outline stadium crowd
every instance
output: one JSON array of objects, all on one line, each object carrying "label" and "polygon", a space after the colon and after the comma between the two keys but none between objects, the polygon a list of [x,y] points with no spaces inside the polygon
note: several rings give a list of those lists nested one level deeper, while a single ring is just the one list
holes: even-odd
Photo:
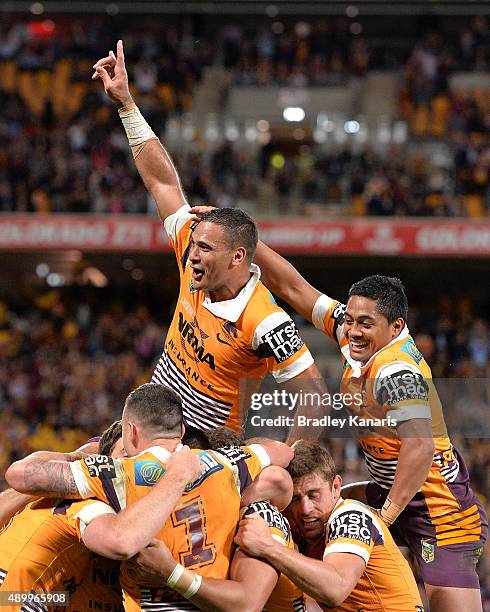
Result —
[{"label": "stadium crowd", "polygon": [[[430,34],[408,51],[405,60],[405,82],[400,93],[400,117],[408,123],[415,138],[440,138],[445,145],[445,155],[434,155],[415,142],[386,148],[382,153],[366,144],[361,148],[339,143],[325,149],[307,138],[288,153],[272,143],[261,146],[225,141],[212,148],[198,145],[170,145],[191,202],[214,202],[221,206],[237,206],[263,214],[316,214],[322,211],[349,214],[417,216],[482,216],[490,209],[489,181],[490,163],[488,95],[484,92],[462,93],[449,91],[448,76],[457,68],[484,70],[489,57],[488,26],[484,18],[478,17],[450,38]],[[120,125],[104,97],[89,82],[92,59],[112,44],[115,35],[104,18],[93,18],[92,27],[84,28],[78,20],[3,24],[0,39],[0,102],[2,106],[0,129],[5,144],[0,155],[0,212],[146,213],[154,210],[130,159]],[[335,78],[335,74],[362,74],[369,66],[369,52],[365,40],[350,34],[344,22],[310,24],[303,22],[287,25],[284,32],[274,32],[274,23],[256,31],[234,24],[221,25],[220,33],[196,32],[197,24],[188,18],[178,27],[169,25],[158,37],[148,23],[144,37],[135,25],[123,34],[140,108],[156,133],[164,135],[169,111],[179,113],[190,109],[192,92],[206,65],[221,64],[234,71],[238,82],[263,84],[277,82],[303,86]]]}]

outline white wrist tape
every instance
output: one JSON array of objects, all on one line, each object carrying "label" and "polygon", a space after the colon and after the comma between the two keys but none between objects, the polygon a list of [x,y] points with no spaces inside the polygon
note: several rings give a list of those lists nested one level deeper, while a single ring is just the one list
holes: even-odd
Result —
[{"label": "white wrist tape", "polygon": [[130,109],[123,108],[118,111],[124,128],[126,132],[130,146],[133,147],[141,144],[153,138],[156,138],[156,136],[136,105]]},{"label": "white wrist tape", "polygon": [[388,497],[387,497],[380,511],[380,514],[383,521],[389,526],[397,519],[399,515],[403,510],[403,508],[395,503]]},{"label": "white wrist tape", "polygon": [[182,594],[184,598],[189,599],[193,597],[197,592],[199,589],[201,585],[202,580],[202,576],[198,574],[194,574],[194,577],[192,582],[186,592]]},{"label": "white wrist tape", "polygon": [[183,574],[185,570],[185,569],[181,564],[177,564],[167,580],[167,585],[172,588],[175,586]]}]

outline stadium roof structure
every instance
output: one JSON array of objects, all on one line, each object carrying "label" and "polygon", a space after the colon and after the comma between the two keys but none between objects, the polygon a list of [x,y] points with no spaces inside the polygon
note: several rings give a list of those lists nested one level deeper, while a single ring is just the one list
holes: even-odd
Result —
[{"label": "stadium roof structure", "polygon": [[50,0],[38,2],[19,0],[8,0],[0,3],[0,12],[29,12],[34,4],[42,6],[44,12],[77,13],[87,12],[106,13],[110,15],[135,13],[140,14],[158,13],[163,14],[215,14],[219,15],[248,14],[265,15],[272,17],[279,15],[343,15],[348,7],[355,6],[359,11],[359,15],[455,15],[490,14],[490,3],[482,0],[330,0],[193,0],[178,0],[161,2],[161,0],[141,0],[137,2],[101,0]]}]

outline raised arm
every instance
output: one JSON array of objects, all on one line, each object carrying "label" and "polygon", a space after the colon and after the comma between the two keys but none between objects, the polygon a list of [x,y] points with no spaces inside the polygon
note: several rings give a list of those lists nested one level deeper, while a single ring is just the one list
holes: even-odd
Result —
[{"label": "raised arm", "polygon": [[124,57],[123,44],[120,39],[117,44],[117,58],[112,52],[106,57],[99,60],[94,66],[95,72],[92,79],[101,79],[106,93],[116,104],[131,147],[137,168],[147,188],[155,199],[160,217],[163,221],[187,202],[181,186],[178,174],[167,152],[138,109],[130,93]]},{"label": "raised arm", "polygon": [[254,257],[254,262],[261,268],[261,280],[272,293],[286,302],[306,319],[311,322],[313,308],[321,293],[307,282],[301,275],[296,268],[280,255],[262,242],[260,240]]}]

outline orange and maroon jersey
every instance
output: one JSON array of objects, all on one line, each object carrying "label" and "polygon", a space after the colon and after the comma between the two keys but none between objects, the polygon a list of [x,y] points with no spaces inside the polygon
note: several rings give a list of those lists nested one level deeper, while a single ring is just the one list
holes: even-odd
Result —
[{"label": "orange and maroon jersey", "polygon": [[209,429],[225,425],[239,431],[246,416],[241,413],[239,392],[245,380],[261,380],[269,371],[279,383],[285,382],[312,366],[313,360],[293,321],[274,301],[273,297],[260,281],[260,269],[253,264],[250,269],[251,278],[235,299],[212,303],[203,291],[193,289],[191,271],[187,261],[194,223],[186,205],[165,220],[165,227],[176,256],[180,273],[180,291],[173,319],[167,334],[163,353],[154,371],[152,382],[165,384],[175,390],[182,399],[185,422],[200,429]]},{"label": "orange and maroon jersey", "polygon": [[[281,573],[277,583],[266,604],[263,612],[306,612],[305,601],[302,591],[284,574]],[[267,523],[272,537],[283,545],[289,548],[295,548],[288,520],[280,512],[277,508],[268,502],[264,501],[252,503],[247,507],[244,515],[256,513],[264,519]]]},{"label": "orange and maroon jersey", "polygon": [[[194,449],[193,453],[198,454],[206,469],[196,482],[187,488],[162,530],[156,537],[164,541],[174,556],[183,566],[204,576],[223,579],[227,577],[239,513],[241,493],[270,461],[264,447],[254,444],[247,447],[228,447],[217,452]],[[109,504],[117,511],[145,496],[164,474],[169,452],[161,447],[153,447],[132,458],[114,459],[103,456],[92,456],[70,464],[81,497],[95,497]],[[181,609],[192,609],[182,596],[167,587],[156,588],[138,584],[128,576],[123,563],[121,575],[121,583],[124,593],[125,609],[131,612],[142,609],[160,610]]]},{"label": "orange and maroon jersey", "polygon": [[[339,499],[327,523],[324,559],[333,553],[347,553],[356,555],[362,558],[366,565],[366,569],[350,594],[335,610],[341,612],[375,611],[398,612],[423,612],[423,607],[415,580],[410,568],[394,541],[387,526],[374,514],[368,506],[357,501]],[[323,609],[333,610],[330,606],[320,605]]]},{"label": "orange and maroon jersey", "polygon": [[[365,364],[355,361],[350,355],[348,342],[343,332],[345,305],[322,294],[317,300],[312,315],[314,325],[336,341],[339,345],[344,365],[341,387],[343,393],[359,397],[360,401],[353,400],[346,408],[353,419],[352,425],[357,426],[359,442],[365,456],[367,467],[373,480],[382,488],[389,490],[394,482],[401,443],[395,425],[411,419],[431,419],[435,448],[433,461],[426,480],[419,491],[423,496],[423,502],[433,526],[434,537],[438,546],[481,540],[483,530],[482,517],[469,484],[468,472],[461,457],[448,437],[440,400],[433,382],[430,368],[415,344],[406,326],[399,336],[377,352]],[[419,511],[421,506],[420,501],[409,502],[407,508]]]},{"label": "orange and maroon jersey", "polygon": [[[87,524],[96,517],[106,513],[115,513],[110,507],[97,500],[88,499],[83,501],[67,500],[62,501],[44,498],[30,504],[13,518],[0,534],[0,592],[16,591],[24,593],[51,593],[55,591],[67,591],[70,598],[70,605],[62,609],[70,611],[73,596],[80,604],[80,609],[88,610],[83,593],[77,591],[89,572],[93,554],[80,542],[78,526],[80,518]],[[97,599],[101,601],[109,612],[118,612],[118,606],[106,607],[115,602],[117,595],[100,587],[97,593]],[[13,611],[25,610],[20,605],[4,608]],[[119,591],[119,610],[121,601],[121,595]]]}]

